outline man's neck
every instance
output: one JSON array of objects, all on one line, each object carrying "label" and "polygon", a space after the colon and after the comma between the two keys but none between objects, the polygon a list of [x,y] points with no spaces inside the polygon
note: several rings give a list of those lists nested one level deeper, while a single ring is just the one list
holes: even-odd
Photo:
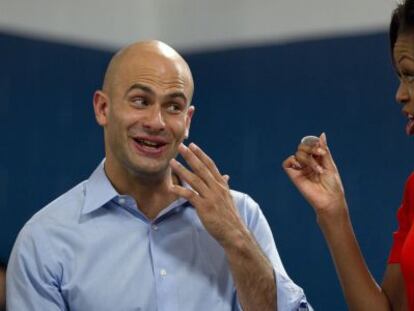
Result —
[{"label": "man's neck", "polygon": [[138,208],[148,219],[153,220],[165,208],[178,198],[176,195],[172,194],[169,190],[170,185],[179,183],[178,177],[172,174],[170,168],[162,176],[149,176],[141,175],[143,176],[128,174],[117,174],[105,167],[105,171],[110,181],[119,194],[132,196],[135,200]]}]

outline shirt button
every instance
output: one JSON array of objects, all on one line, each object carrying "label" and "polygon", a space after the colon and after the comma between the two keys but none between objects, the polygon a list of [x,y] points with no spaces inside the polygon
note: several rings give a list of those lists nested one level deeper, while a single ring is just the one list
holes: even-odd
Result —
[{"label": "shirt button", "polygon": [[162,276],[166,276],[167,275],[167,271],[165,269],[161,269],[160,271],[160,275]]},{"label": "shirt button", "polygon": [[121,205],[125,204],[125,201],[127,201],[123,198],[119,198],[118,201],[119,204]]},{"label": "shirt button", "polygon": [[158,226],[154,224],[151,226],[153,230],[157,231],[158,230]]}]

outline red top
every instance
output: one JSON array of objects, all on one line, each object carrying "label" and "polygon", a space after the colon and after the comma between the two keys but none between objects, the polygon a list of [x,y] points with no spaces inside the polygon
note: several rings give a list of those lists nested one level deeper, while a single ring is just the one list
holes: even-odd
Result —
[{"label": "red top", "polygon": [[397,217],[399,225],[398,230],[394,234],[394,241],[388,261],[388,264],[399,263],[401,268],[405,283],[406,290],[409,308],[412,311],[414,311],[414,228],[413,224],[414,220],[414,172],[408,179],[406,183],[402,203],[397,213]]}]

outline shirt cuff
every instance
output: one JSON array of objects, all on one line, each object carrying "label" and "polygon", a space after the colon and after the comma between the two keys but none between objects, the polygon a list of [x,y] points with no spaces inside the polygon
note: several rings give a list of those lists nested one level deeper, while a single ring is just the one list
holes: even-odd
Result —
[{"label": "shirt cuff", "polygon": [[313,309],[309,303],[307,302],[306,297],[302,289],[293,282],[290,278],[283,274],[274,271],[276,279],[277,297],[277,305],[278,311],[313,311]]}]

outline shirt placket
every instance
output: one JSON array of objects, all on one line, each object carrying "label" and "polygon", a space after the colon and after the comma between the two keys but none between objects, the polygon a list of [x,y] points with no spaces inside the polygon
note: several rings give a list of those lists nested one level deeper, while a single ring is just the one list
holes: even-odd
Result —
[{"label": "shirt placket", "polygon": [[171,293],[174,285],[174,268],[171,262],[167,258],[160,246],[160,242],[163,237],[163,228],[168,225],[167,222],[159,222],[155,221],[149,224],[149,239],[151,254],[154,275],[157,298],[157,307],[158,311],[171,311],[178,310],[174,304],[175,299]]}]

